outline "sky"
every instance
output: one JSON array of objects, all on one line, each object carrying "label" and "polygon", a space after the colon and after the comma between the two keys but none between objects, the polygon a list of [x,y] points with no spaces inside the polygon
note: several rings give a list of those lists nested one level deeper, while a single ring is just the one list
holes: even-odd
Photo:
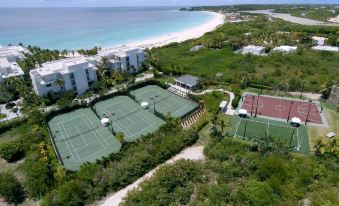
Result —
[{"label": "sky", "polygon": [[[187,6],[210,5],[218,5],[241,4],[259,4],[263,2],[262,0],[0,0],[0,7],[77,7],[82,6],[91,7],[110,6],[114,7],[125,6]],[[290,3],[297,4],[339,4],[339,0],[268,0],[264,2],[266,4],[286,4]]]}]

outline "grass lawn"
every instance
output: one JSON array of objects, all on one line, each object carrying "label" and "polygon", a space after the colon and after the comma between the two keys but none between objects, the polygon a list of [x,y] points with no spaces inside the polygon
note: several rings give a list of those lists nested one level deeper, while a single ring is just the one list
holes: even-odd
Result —
[{"label": "grass lawn", "polygon": [[27,124],[24,123],[19,126],[15,128],[12,128],[12,129],[0,134],[0,144],[3,143],[13,141],[19,138],[21,134],[25,134],[30,129]]},{"label": "grass lawn", "polygon": [[225,101],[229,102],[229,95],[225,93],[221,92],[213,92],[200,96],[197,97],[203,99],[205,106],[208,112],[213,113],[217,112],[219,110],[219,106],[221,102],[221,101],[225,100]]},{"label": "grass lawn", "polygon": [[312,151],[313,149],[314,143],[317,138],[320,137],[324,139],[326,143],[327,142],[330,141],[328,140],[330,139],[325,136],[328,132],[332,131],[337,134],[336,135],[337,140],[339,135],[339,113],[334,109],[336,108],[329,108],[332,106],[330,106],[325,103],[324,104],[322,103],[326,116],[327,119],[329,124],[329,128],[311,127],[309,127],[308,132],[310,134],[308,134],[310,142],[310,147]]}]

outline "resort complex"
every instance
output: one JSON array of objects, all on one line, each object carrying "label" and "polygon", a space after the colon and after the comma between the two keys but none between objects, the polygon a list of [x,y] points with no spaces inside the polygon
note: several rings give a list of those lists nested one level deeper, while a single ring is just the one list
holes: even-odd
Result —
[{"label": "resort complex", "polygon": [[44,63],[41,67],[30,71],[30,75],[35,93],[41,96],[46,96],[47,94],[58,93],[65,91],[73,90],[77,92],[78,95],[81,95],[88,91],[89,87],[93,82],[97,81],[96,65],[99,63],[94,60],[91,60],[85,57],[76,57],[50,62]]},{"label": "resort complex", "polygon": [[0,47],[0,83],[5,79],[11,77],[23,78],[24,73],[20,67],[16,62],[24,58],[24,53],[28,53],[30,52],[26,49],[20,46],[8,46],[6,47]]},{"label": "resort complex", "polygon": [[98,53],[99,61],[103,58],[107,58],[109,62],[108,63],[108,67],[120,72],[137,73],[138,71],[142,66],[146,59],[146,53],[142,50],[140,48],[136,48],[124,46],[120,47],[112,48],[101,50]]},{"label": "resort complex", "polygon": [[[339,27],[336,23],[339,7],[335,5],[259,4],[190,7],[175,10],[171,7],[145,7],[138,1],[133,1],[134,7],[119,7],[115,1],[33,1],[28,0],[17,6],[30,5],[40,8],[6,8],[14,4],[8,0],[0,3],[0,38],[0,52],[0,205],[49,206],[195,206],[242,205],[255,206],[330,206],[339,205],[339,163]],[[205,4],[212,4],[218,0],[206,0]],[[183,2],[171,1],[171,5],[178,5]],[[126,1],[122,5],[131,5]]]}]

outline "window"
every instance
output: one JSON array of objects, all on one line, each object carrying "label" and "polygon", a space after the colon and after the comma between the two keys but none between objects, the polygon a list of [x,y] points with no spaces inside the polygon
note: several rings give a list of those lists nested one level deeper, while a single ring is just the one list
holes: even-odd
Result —
[{"label": "window", "polygon": [[70,73],[70,78],[73,79],[74,79],[74,74],[72,73]]},{"label": "window", "polygon": [[46,87],[51,87],[51,84],[46,84]]},{"label": "window", "polygon": [[76,83],[74,79],[72,79],[71,82],[72,86],[76,85]]}]

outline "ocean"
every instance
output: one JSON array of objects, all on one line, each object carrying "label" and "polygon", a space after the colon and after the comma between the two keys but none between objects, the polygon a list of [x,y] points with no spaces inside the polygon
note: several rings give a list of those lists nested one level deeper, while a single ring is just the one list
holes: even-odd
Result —
[{"label": "ocean", "polygon": [[167,7],[150,7],[146,8],[0,8],[0,44],[3,45],[23,43],[25,45],[33,45],[50,49],[87,49],[95,46],[104,47],[119,45],[164,35],[171,33],[183,31],[209,21],[212,17],[210,14],[201,12],[180,12],[179,8]]}]

